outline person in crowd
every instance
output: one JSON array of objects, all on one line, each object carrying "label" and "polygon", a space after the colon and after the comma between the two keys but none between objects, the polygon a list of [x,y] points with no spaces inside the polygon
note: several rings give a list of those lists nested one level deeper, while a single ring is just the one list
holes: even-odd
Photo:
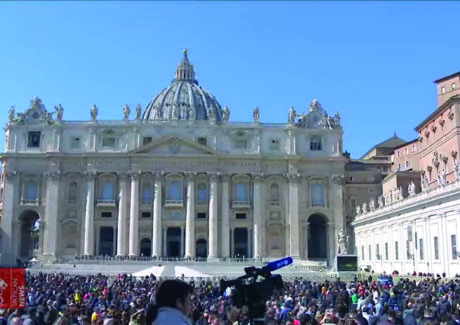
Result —
[{"label": "person in crowd", "polygon": [[156,293],[155,300],[156,304],[152,306],[148,312],[149,316],[147,319],[147,324],[149,324],[151,318],[153,320],[152,325],[166,325],[175,324],[179,325],[181,324],[188,325],[192,324],[190,319],[188,318],[192,312],[192,301],[191,296],[193,292],[193,288],[188,284],[179,280],[167,280],[161,283]]}]

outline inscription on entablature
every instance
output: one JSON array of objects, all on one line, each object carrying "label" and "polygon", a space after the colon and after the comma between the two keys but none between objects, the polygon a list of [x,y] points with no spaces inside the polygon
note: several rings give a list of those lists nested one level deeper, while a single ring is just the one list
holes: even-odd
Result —
[{"label": "inscription on entablature", "polygon": [[132,164],[143,170],[163,171],[165,170],[169,171],[173,170],[173,171],[177,170],[181,171],[186,170],[201,170],[206,171],[212,169],[216,169],[218,166],[217,161],[201,161],[179,160],[162,160],[140,159],[133,159]]}]

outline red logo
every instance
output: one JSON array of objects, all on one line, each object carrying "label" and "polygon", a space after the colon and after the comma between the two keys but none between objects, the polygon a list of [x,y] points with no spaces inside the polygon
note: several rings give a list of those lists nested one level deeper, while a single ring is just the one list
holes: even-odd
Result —
[{"label": "red logo", "polygon": [[26,297],[25,274],[25,268],[0,268],[0,309],[12,308],[15,309],[26,308]]}]

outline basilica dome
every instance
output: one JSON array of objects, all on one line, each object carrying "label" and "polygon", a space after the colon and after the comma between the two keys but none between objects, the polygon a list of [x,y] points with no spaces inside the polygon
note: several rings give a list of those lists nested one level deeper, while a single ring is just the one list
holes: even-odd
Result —
[{"label": "basilica dome", "polygon": [[171,84],[157,95],[153,99],[147,106],[142,117],[143,120],[215,120],[219,121],[222,120],[222,110],[220,105],[213,95],[199,85],[195,78],[194,70],[188,59],[186,50],[184,50],[184,55],[176,70],[175,77]]}]

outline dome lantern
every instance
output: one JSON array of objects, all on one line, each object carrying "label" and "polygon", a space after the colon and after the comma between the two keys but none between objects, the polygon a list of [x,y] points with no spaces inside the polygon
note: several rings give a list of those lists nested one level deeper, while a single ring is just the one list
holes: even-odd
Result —
[{"label": "dome lantern", "polygon": [[158,94],[153,99],[147,106],[142,118],[144,120],[205,120],[222,121],[222,110],[220,105],[213,95],[210,94],[207,90],[200,86],[196,80],[193,65],[188,61],[187,50],[184,50],[182,59],[177,67],[174,78],[169,86]]}]

